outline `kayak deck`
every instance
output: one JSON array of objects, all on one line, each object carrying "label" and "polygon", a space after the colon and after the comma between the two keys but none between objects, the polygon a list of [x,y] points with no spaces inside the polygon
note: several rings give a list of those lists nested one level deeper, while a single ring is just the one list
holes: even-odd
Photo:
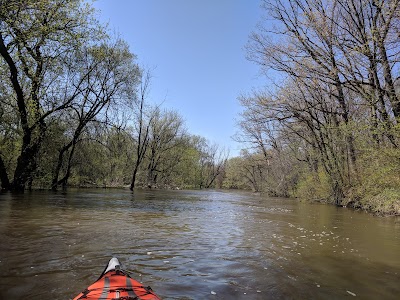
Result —
[{"label": "kayak deck", "polygon": [[109,299],[118,300],[116,299],[125,300],[159,300],[160,298],[154,293],[150,287],[145,287],[139,282],[131,278],[126,271],[121,270],[119,262],[117,258],[112,258],[104,270],[99,279],[74,298],[74,300],[86,299],[87,300],[96,299],[96,300],[100,299],[104,300]]}]

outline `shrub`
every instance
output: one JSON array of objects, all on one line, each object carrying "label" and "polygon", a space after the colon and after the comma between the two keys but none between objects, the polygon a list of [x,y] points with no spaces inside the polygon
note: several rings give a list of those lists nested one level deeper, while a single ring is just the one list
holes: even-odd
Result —
[{"label": "shrub", "polygon": [[295,195],[303,200],[312,201],[331,202],[331,190],[329,182],[325,172],[320,171],[318,174],[314,173],[313,174],[309,173],[303,176],[297,185],[297,187]]}]

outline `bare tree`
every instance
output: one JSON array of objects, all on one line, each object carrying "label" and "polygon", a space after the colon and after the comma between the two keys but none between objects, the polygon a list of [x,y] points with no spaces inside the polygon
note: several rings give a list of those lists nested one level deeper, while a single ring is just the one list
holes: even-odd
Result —
[{"label": "bare tree", "polygon": [[135,187],[137,174],[142,163],[144,159],[148,148],[149,142],[149,135],[150,125],[154,116],[153,111],[148,111],[146,116],[146,107],[145,103],[149,88],[151,76],[147,70],[142,76],[140,87],[140,93],[137,107],[136,116],[137,125],[136,129],[137,135],[135,139],[136,144],[135,148],[136,155],[130,187],[131,192]]}]

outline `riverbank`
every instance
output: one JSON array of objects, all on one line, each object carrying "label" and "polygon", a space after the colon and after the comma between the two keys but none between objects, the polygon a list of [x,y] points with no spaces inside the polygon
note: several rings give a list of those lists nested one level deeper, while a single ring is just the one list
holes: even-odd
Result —
[{"label": "riverbank", "polygon": [[[386,195],[385,194],[381,194],[374,197],[368,197],[361,199],[355,199],[355,200],[347,198],[344,199],[341,206],[349,209],[356,210],[364,211],[373,215],[382,217],[395,216],[400,216],[400,202],[399,198],[393,198],[398,197],[396,191],[392,194],[389,190]],[[309,202],[322,203],[328,205],[336,205],[329,199],[303,199],[303,201]],[[385,196],[389,195],[389,197]]]},{"label": "riverbank", "polygon": [[[361,186],[359,186],[348,190],[340,205],[341,206],[352,209],[365,211],[374,215],[381,216],[400,216],[400,188],[386,188],[380,191],[367,190]],[[308,198],[305,198],[303,194],[300,199],[311,202],[317,202],[332,205],[336,205],[334,199],[329,195],[320,195],[316,198],[315,189],[312,191],[310,190]],[[310,196],[310,192],[315,194],[311,195]]]},{"label": "riverbank", "polygon": [[[365,150],[358,160],[356,168],[347,176],[342,176],[341,193],[340,205],[354,209],[366,211],[375,215],[385,216],[400,215],[400,149],[381,148],[380,151],[371,149]],[[319,170],[318,173],[307,173],[300,179],[294,196],[304,199],[327,203],[336,204],[333,191],[332,176],[328,176],[323,170]]]},{"label": "riverbank", "polygon": [[[383,216],[400,216],[400,183],[398,187],[389,187],[387,186],[379,188],[375,185],[360,184],[347,190],[339,206],[341,206],[357,210],[362,210],[374,215]],[[335,201],[329,192],[329,188],[320,183],[316,185],[305,192],[303,187],[298,196],[300,199],[312,202],[318,202],[332,205],[336,205]]]},{"label": "riverbank", "polygon": [[[377,183],[372,187],[367,185],[355,186],[347,191],[345,197],[342,201],[340,206],[356,210],[361,210],[377,216],[400,216],[400,182],[398,188],[386,188],[381,191],[375,187]],[[310,182],[303,182],[300,184],[296,194],[292,195],[296,198],[300,199],[300,201],[322,203],[328,205],[335,205],[335,201],[330,194],[329,187],[324,178],[317,183],[313,180],[312,187]],[[81,190],[92,189],[104,189],[129,190],[129,185],[118,184],[102,185],[92,183],[90,184],[69,185],[67,189]],[[135,190],[144,191],[156,190],[161,191],[184,190],[202,190],[194,188],[184,188],[167,186],[150,188],[144,186],[135,188]],[[42,187],[32,187],[32,191],[45,191],[50,189]],[[250,192],[249,190],[235,189],[220,189],[227,192],[244,191]]]},{"label": "riverbank", "polygon": [[398,189],[385,189],[382,191],[375,194],[365,193],[363,197],[359,196],[357,191],[355,195],[351,195],[349,198],[345,199],[348,202],[344,206],[360,210],[364,210],[373,214],[383,216],[400,216],[400,188]]}]

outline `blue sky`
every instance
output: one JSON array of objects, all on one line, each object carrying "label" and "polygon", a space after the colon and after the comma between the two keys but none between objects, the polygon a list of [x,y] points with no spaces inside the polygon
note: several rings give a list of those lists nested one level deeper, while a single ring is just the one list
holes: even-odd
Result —
[{"label": "blue sky", "polygon": [[246,59],[245,45],[251,32],[255,30],[257,24],[261,19],[262,12],[259,0],[99,0],[94,3],[95,8],[99,10],[100,21],[108,22],[111,29],[116,31],[130,46],[131,51],[137,55],[139,64],[151,70],[153,75],[149,99],[155,103],[163,103],[163,107],[174,109],[184,118],[189,132],[206,138],[230,149],[231,156],[237,156],[242,146],[230,139],[237,131],[236,120],[241,109],[237,99],[240,94],[248,92],[263,85],[263,80],[259,75],[259,67]]}]

